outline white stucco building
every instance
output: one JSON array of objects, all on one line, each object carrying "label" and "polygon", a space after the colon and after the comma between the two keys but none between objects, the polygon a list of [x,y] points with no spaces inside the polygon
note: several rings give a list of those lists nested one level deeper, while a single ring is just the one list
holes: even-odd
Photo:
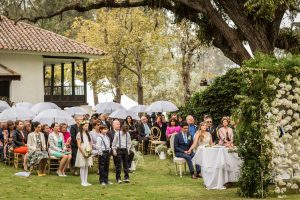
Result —
[{"label": "white stucco building", "polygon": [[[77,106],[86,104],[87,93],[86,84],[86,62],[91,58],[99,58],[104,54],[101,50],[94,48],[57,34],[23,22],[16,23],[0,15],[0,97],[4,96],[9,98],[11,102],[27,102],[36,103],[46,101],[50,101],[56,103],[62,107],[73,106]],[[79,86],[75,84],[76,77],[78,76],[77,71],[81,67],[81,73],[80,73],[83,84]],[[64,78],[67,76],[71,77],[69,82]],[[58,75],[53,72],[61,71],[60,72],[58,81]]]}]

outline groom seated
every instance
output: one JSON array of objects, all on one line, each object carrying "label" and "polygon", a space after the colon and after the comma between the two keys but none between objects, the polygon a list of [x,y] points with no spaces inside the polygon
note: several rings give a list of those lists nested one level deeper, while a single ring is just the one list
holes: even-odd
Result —
[{"label": "groom seated", "polygon": [[176,134],[174,138],[174,142],[175,156],[178,157],[183,158],[187,161],[189,169],[190,172],[193,179],[195,179],[198,177],[200,177],[200,166],[198,165],[196,165],[196,170],[197,174],[194,173],[194,167],[192,161],[194,154],[193,152],[189,153],[189,149],[193,143],[193,140],[191,136],[188,131],[189,127],[187,123],[185,122],[181,124],[182,130],[180,133]]}]

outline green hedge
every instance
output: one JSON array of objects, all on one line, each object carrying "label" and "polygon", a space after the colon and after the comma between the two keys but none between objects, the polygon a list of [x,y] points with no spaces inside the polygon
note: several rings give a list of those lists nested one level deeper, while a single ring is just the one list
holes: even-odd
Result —
[{"label": "green hedge", "polygon": [[240,93],[240,87],[241,77],[240,72],[238,68],[228,70],[226,74],[215,79],[213,83],[204,90],[194,94],[185,105],[179,108],[179,114],[184,117],[188,115],[193,115],[199,122],[202,121],[204,115],[208,115],[212,116],[215,124],[219,124],[222,117],[225,116],[231,116],[234,109],[238,106],[238,102],[234,99],[235,95]]}]

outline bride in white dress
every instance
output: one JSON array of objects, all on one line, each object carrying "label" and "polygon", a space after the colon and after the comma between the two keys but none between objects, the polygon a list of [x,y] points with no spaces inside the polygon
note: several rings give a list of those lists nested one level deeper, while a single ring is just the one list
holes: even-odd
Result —
[{"label": "bride in white dress", "polygon": [[193,143],[189,150],[189,152],[193,152],[191,151],[196,148],[197,149],[203,147],[207,145],[213,145],[212,138],[211,134],[210,133],[205,130],[207,130],[207,126],[205,122],[201,122],[199,126],[199,128],[195,135]]}]

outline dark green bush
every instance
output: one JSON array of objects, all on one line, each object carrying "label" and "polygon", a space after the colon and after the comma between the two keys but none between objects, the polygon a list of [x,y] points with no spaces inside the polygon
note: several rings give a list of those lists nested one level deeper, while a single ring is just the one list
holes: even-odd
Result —
[{"label": "dark green bush", "polygon": [[204,115],[208,115],[212,116],[215,123],[216,124],[220,123],[221,118],[224,116],[231,116],[233,110],[238,106],[238,102],[234,99],[235,95],[240,93],[240,88],[241,76],[238,68],[228,70],[226,74],[215,79],[213,83],[204,90],[196,93],[192,96],[186,104],[180,108],[179,114],[185,117],[188,115],[193,115],[198,121],[202,121]]}]

